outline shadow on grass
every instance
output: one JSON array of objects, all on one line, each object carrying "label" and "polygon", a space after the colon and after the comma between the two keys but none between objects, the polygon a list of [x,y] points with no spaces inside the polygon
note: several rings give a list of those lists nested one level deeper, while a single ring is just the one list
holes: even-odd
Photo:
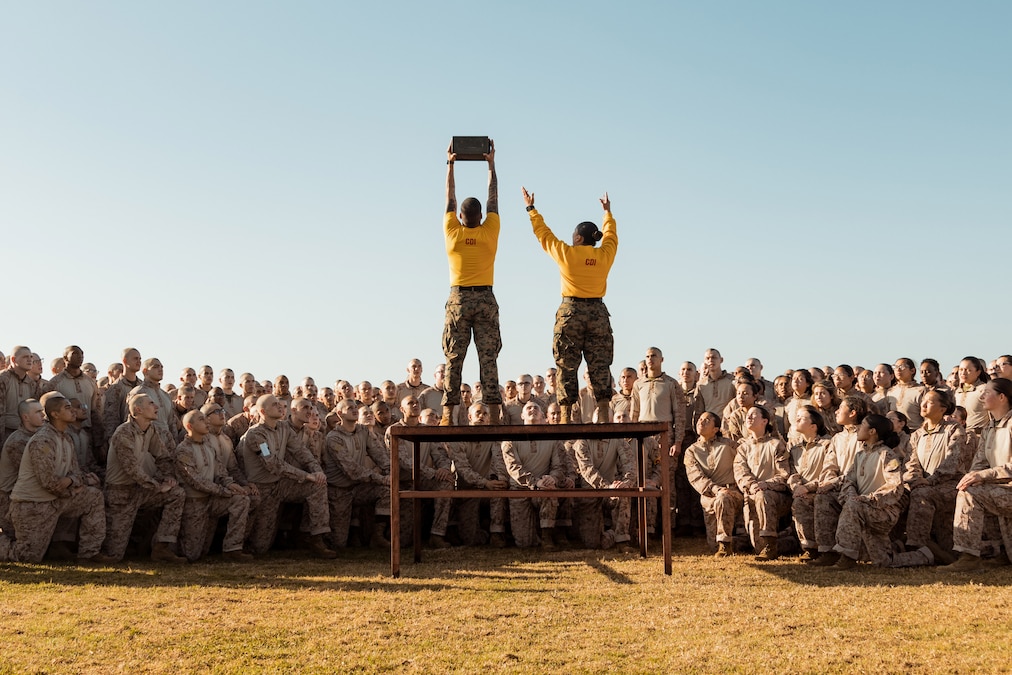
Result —
[{"label": "shadow on grass", "polygon": [[244,564],[230,563],[213,556],[191,565],[177,566],[142,560],[128,560],[117,565],[82,567],[72,563],[0,564],[0,581],[17,585],[116,586],[136,588],[183,587],[199,586],[242,589],[314,590],[344,592],[386,591],[391,592],[442,591],[466,588],[470,581],[477,586],[491,582],[497,584],[495,591],[509,593],[550,592],[556,581],[570,577],[578,569],[592,568],[616,584],[634,584],[634,580],[601,558],[601,551],[568,551],[547,555],[512,549],[494,551],[483,549],[460,548],[430,554],[425,562],[402,564],[400,579],[389,578],[389,558],[382,551],[353,551],[336,560],[321,560],[303,557],[296,553],[271,553]]},{"label": "shadow on grass", "polygon": [[586,563],[594,569],[615,583],[627,585],[636,583],[630,577],[616,570],[612,567],[600,560],[591,560]]},{"label": "shadow on grass", "polygon": [[976,585],[981,586],[1003,587],[1012,585],[1012,567],[983,569],[968,573],[950,573],[938,571],[936,567],[882,568],[862,563],[850,570],[841,570],[813,567],[802,562],[788,559],[773,563],[747,563],[750,568],[777,577],[786,582],[822,588],[835,587],[870,587],[923,586],[939,583],[956,586]]}]

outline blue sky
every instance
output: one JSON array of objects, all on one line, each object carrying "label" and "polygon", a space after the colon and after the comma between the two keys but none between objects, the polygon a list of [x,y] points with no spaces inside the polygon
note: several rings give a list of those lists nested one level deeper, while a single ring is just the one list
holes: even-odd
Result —
[{"label": "blue sky", "polygon": [[[428,374],[442,358],[440,338],[448,275],[441,233],[446,145],[452,135],[491,135],[496,141],[503,228],[495,274],[504,345],[499,364],[502,380],[550,367],[552,326],[559,295],[558,271],[531,234],[519,187],[531,189],[549,226],[566,239],[578,221],[600,218],[599,195],[610,192],[621,242],[606,296],[616,337],[615,367],[634,364],[651,344],[664,349],[668,370],[716,345],[730,366],[759,355],[770,373],[791,367],[933,357],[950,366],[968,353],[990,358],[1012,349],[1002,248],[1012,222],[1010,5],[1004,2],[700,3],[479,3],[41,2],[5,4],[0,23],[0,223],[8,308],[0,327],[0,349],[26,342],[48,360],[75,342],[103,369],[128,344],[162,359],[172,380],[184,365],[226,367],[266,376],[401,380],[407,360],[420,357]],[[457,165],[458,197],[486,195],[483,164]],[[465,364],[465,378],[477,379],[473,351]]]}]

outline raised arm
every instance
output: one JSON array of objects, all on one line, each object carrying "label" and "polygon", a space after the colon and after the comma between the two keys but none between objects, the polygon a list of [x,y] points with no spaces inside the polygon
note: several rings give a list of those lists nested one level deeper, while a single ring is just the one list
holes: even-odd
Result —
[{"label": "raised arm", "polygon": [[487,213],[498,213],[497,179],[494,161],[495,152],[493,139],[489,139],[490,152],[482,155],[488,163],[489,172],[488,197],[486,208]]},{"label": "raised arm", "polygon": [[455,195],[454,166],[454,162],[457,156],[452,151],[452,141],[448,147],[447,152],[447,168],[446,191],[446,206],[445,213],[455,213],[457,208],[457,203]]}]

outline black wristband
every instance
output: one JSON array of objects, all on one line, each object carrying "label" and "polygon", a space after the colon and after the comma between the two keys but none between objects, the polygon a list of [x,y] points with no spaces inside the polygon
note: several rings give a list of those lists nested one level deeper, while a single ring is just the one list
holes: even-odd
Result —
[{"label": "black wristband", "polygon": [[447,160],[447,165],[451,165],[455,162],[452,160]]},{"label": "black wristband", "polygon": [[535,208],[536,207],[532,204],[527,206],[526,209],[528,212],[534,210]]}]

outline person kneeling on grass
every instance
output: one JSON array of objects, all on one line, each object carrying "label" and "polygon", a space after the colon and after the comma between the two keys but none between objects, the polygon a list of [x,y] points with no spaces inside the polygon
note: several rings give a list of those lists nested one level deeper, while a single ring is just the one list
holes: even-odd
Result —
[{"label": "person kneeling on grass", "polygon": [[904,487],[902,480],[903,463],[895,450],[900,440],[888,419],[880,415],[872,414],[864,418],[857,430],[857,439],[861,444],[843,481],[840,497],[842,508],[836,534],[837,545],[833,549],[841,555],[833,568],[850,569],[856,566],[862,544],[866,547],[870,560],[877,565],[889,565],[892,559],[889,533],[899,518]]}]

